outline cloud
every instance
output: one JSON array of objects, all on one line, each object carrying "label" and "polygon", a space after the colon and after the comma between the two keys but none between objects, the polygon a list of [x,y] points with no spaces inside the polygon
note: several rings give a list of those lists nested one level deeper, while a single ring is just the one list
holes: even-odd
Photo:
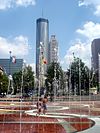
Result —
[{"label": "cloud", "polygon": [[1,58],[5,58],[9,57],[9,51],[12,51],[12,54],[16,56],[21,57],[27,55],[29,52],[30,47],[28,43],[28,38],[21,35],[17,37],[16,37],[13,39],[9,39],[2,37],[0,37],[0,56]]},{"label": "cloud", "polygon": [[70,66],[69,65],[73,60],[73,52],[75,56],[81,58],[84,63],[89,67],[91,66],[91,41],[92,43],[93,39],[100,38],[100,23],[95,23],[91,21],[88,22],[86,22],[82,27],[82,28],[77,29],[76,32],[77,33],[83,37],[85,37],[85,41],[80,40],[82,39],[77,39],[71,43],[71,47],[66,51],[66,54],[63,61],[61,61],[61,63],[63,67],[63,69],[67,70],[66,69]]},{"label": "cloud", "polygon": [[0,0],[0,10],[3,10],[7,8],[11,8],[12,4],[12,0]]},{"label": "cloud", "polygon": [[84,6],[92,5],[96,6],[96,5],[100,4],[100,1],[98,0],[93,1],[95,0],[79,0],[79,6],[81,6],[86,5]]},{"label": "cloud", "polygon": [[91,21],[88,21],[90,22],[86,22],[83,26],[82,29],[77,29],[76,32],[86,37],[87,37],[87,39],[91,41],[96,38],[100,38],[100,23],[95,23]]},{"label": "cloud", "polygon": [[77,39],[79,40],[75,40],[75,42],[72,42],[72,44],[70,48],[66,51],[66,54],[63,61],[61,62],[61,66],[62,65],[64,70],[68,70],[67,69],[71,63],[72,61],[73,63],[74,56],[79,58],[82,59],[82,60],[86,65],[90,67],[90,63],[91,64],[89,60],[90,60],[91,54],[91,44],[87,42],[85,43],[81,42],[81,40]]},{"label": "cloud", "polygon": [[30,5],[35,5],[36,4],[35,0],[16,0],[15,2],[17,6],[25,6],[26,7]]},{"label": "cloud", "polygon": [[79,0],[79,6],[93,6],[95,9],[94,13],[96,16],[100,16],[100,0]]},{"label": "cloud", "polygon": [[20,6],[26,7],[32,5],[34,6],[36,3],[36,1],[34,0],[0,0],[0,10],[3,10],[15,7],[15,6],[19,7]]}]

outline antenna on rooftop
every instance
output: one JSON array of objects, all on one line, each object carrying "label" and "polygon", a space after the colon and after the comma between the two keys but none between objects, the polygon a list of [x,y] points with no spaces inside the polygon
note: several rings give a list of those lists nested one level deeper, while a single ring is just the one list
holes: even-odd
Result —
[{"label": "antenna on rooftop", "polygon": [[42,10],[42,17],[44,17],[43,7]]}]

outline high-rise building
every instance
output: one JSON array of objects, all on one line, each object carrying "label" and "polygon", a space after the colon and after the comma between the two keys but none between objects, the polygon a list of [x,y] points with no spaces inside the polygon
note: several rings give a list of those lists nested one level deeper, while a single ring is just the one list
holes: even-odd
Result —
[{"label": "high-rise building", "polygon": [[9,59],[0,59],[0,65],[5,73],[8,75],[12,75],[16,72],[18,72],[22,70],[23,63],[23,59],[16,59],[16,63],[11,62],[11,60]]},{"label": "high-rise building", "polygon": [[96,39],[95,38],[92,42],[91,48],[92,50],[92,60],[91,58],[92,62],[92,67],[94,70],[94,71],[98,70],[99,66],[99,62],[100,64],[99,60],[100,48],[100,38]]},{"label": "high-rise building", "polygon": [[[49,51],[48,45],[49,47],[49,23],[48,19],[40,18],[36,20],[36,75],[38,79],[40,75],[45,75],[46,73],[48,62],[48,57],[49,59],[48,55]],[[45,60],[45,63],[42,61]]]},{"label": "high-rise building", "polygon": [[51,38],[49,44],[49,63],[56,62],[54,63],[58,62],[58,43],[55,35],[51,35]]}]

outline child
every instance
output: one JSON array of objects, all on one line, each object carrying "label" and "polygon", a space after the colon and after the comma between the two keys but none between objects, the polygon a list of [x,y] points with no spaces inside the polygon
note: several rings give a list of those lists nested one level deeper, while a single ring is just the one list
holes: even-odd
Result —
[{"label": "child", "polygon": [[47,105],[46,105],[48,100],[46,96],[45,96],[43,100],[43,105],[42,106],[43,110],[43,114],[45,114],[47,111]]},{"label": "child", "polygon": [[39,99],[37,103],[37,114],[41,115],[39,114],[41,114],[42,104],[42,98],[39,98]]}]

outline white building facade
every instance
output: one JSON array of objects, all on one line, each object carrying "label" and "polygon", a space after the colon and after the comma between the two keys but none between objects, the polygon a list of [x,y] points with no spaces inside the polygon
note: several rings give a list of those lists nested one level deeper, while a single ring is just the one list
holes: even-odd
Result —
[{"label": "white building facade", "polygon": [[58,61],[58,43],[55,35],[51,35],[51,36],[49,44],[49,63],[55,62],[56,64]]}]

